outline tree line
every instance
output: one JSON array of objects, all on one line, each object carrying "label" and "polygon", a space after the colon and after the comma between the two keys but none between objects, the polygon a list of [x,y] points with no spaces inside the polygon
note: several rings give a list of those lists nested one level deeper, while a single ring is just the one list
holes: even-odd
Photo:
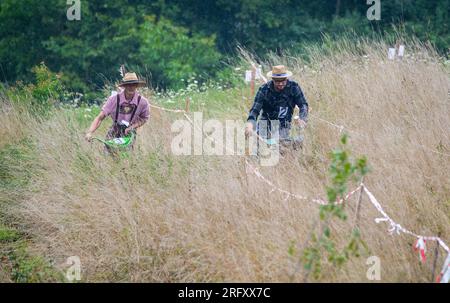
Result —
[{"label": "tree line", "polygon": [[434,44],[441,53],[447,54],[450,43],[450,34],[448,29],[450,0],[381,0],[380,20],[367,20],[367,10],[371,5],[365,0],[233,0],[160,0],[150,1],[140,0],[90,1],[80,0],[81,20],[69,21],[65,13],[69,7],[66,0],[1,0],[0,8],[0,81],[11,84],[18,80],[31,81],[33,77],[32,68],[43,62],[52,71],[60,73],[63,84],[72,90],[82,92],[98,89],[108,81],[114,81],[119,77],[118,68],[122,63],[148,77],[154,87],[163,88],[181,88],[184,79],[194,76],[200,80],[227,75],[226,61],[236,55],[236,46],[240,45],[260,55],[270,52],[282,52],[287,49],[296,49],[302,45],[319,41],[323,34],[338,36],[350,31],[360,35],[369,35],[373,33],[390,34],[393,24],[407,33]]}]

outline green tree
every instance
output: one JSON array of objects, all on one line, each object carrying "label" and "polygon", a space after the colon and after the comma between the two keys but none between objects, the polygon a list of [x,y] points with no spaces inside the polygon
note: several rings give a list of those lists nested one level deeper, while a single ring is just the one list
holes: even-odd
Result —
[{"label": "green tree", "polygon": [[393,32],[392,24],[406,33],[435,44],[441,52],[446,52],[450,44],[449,19],[450,0],[404,0],[382,1],[380,21],[369,21],[366,17],[368,6],[365,1],[357,0],[336,1],[322,0],[313,1],[297,0],[237,0],[233,1],[217,0],[150,0],[81,1],[81,21],[68,21],[66,17],[67,6],[66,1],[54,0],[1,0],[0,5],[0,82],[13,82],[17,80],[33,81],[32,67],[44,62],[54,72],[62,72],[62,80],[67,88],[83,92],[102,87],[105,82],[116,80],[119,76],[117,70],[120,63],[135,68],[142,68],[144,73],[149,74],[159,87],[179,86],[178,79],[190,73],[200,73],[201,78],[213,76],[222,68],[221,59],[234,56],[238,44],[261,55],[275,51],[279,53],[286,49],[320,41],[324,33],[333,38],[351,30],[358,35],[369,35],[375,32],[390,36]]},{"label": "green tree", "polygon": [[31,68],[46,60],[47,52],[44,46],[44,42],[52,36],[59,35],[62,27],[61,18],[62,13],[65,13],[65,1],[50,0],[46,1],[28,0],[2,0],[0,3],[0,77],[1,81],[30,80],[33,78]]},{"label": "green tree", "polygon": [[175,88],[184,86],[183,79],[187,79],[192,76],[196,76],[199,79],[206,79],[220,69],[220,61],[222,57],[216,49],[215,42],[215,36],[206,37],[198,34],[189,33],[189,31],[183,27],[175,26],[167,19],[161,18],[157,21],[154,16],[148,16],[142,25],[139,30],[139,37],[141,44],[138,53],[130,55],[133,62],[140,62],[151,72],[152,82],[154,85],[161,86],[167,85]]}]

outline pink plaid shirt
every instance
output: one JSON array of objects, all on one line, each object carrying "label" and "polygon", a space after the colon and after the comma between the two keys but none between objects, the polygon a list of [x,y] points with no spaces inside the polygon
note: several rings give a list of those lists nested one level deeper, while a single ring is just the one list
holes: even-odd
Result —
[{"label": "pink plaid shirt", "polygon": [[[119,111],[118,120],[119,124],[122,120],[124,120],[133,124],[139,121],[147,121],[150,115],[149,106],[149,102],[145,97],[141,96],[141,99],[138,105],[138,98],[139,94],[136,92],[132,100],[129,103],[125,98],[124,90],[118,94],[120,99],[119,106]],[[102,110],[106,116],[111,116],[113,120],[115,119],[117,104],[117,94],[109,97],[104,105],[103,104]],[[133,121],[129,121],[131,117],[133,111],[136,106],[138,106],[137,108],[134,116]]]}]

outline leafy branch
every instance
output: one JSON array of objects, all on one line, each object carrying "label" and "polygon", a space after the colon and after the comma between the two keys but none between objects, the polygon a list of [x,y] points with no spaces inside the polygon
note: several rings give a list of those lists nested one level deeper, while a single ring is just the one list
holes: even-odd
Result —
[{"label": "leafy branch", "polygon": [[[306,282],[311,271],[315,280],[320,279],[322,275],[324,258],[330,264],[335,267],[341,268],[352,256],[359,258],[361,246],[367,251],[367,246],[361,238],[359,230],[356,228],[352,230],[348,241],[342,249],[338,249],[330,226],[334,219],[345,221],[347,220],[347,215],[344,210],[345,200],[345,196],[348,191],[348,185],[350,181],[358,182],[362,177],[368,173],[367,159],[363,156],[354,160],[350,158],[350,153],[346,148],[348,136],[345,133],[340,140],[340,147],[331,152],[331,163],[329,171],[331,179],[330,184],[326,186],[328,204],[320,206],[319,214],[320,224],[319,232],[313,231],[311,238],[312,244],[304,249],[301,257],[301,261],[306,272],[305,279]],[[341,199],[344,199],[343,203],[334,204]]]}]

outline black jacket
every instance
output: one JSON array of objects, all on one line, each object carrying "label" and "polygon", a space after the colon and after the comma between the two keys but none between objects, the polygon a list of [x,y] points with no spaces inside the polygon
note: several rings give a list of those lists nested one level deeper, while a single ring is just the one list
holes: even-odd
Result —
[{"label": "black jacket", "polygon": [[277,92],[274,87],[273,81],[270,81],[260,87],[255,97],[254,103],[249,113],[247,121],[251,122],[255,124],[261,112],[261,119],[266,120],[279,120],[281,127],[289,127],[295,105],[299,106],[300,112],[300,119],[307,121],[308,111],[308,104],[300,87],[297,82],[289,80],[288,81],[285,87],[281,92]]}]

